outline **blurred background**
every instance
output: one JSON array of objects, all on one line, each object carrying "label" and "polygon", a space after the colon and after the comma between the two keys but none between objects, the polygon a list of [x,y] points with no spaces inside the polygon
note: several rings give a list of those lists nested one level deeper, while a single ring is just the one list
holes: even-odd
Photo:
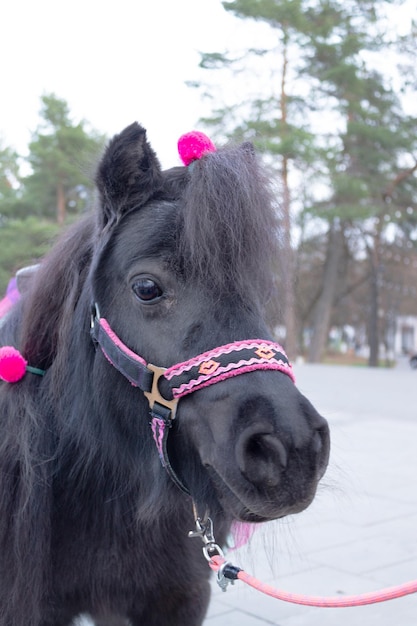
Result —
[{"label": "blurred background", "polygon": [[271,321],[276,335],[296,362],[389,366],[417,352],[417,12],[415,0],[211,0],[118,0],[72,0],[3,0],[0,30],[1,77],[0,120],[0,294],[4,293],[11,277],[23,266],[35,263],[47,250],[62,227],[92,206],[94,166],[106,140],[136,119],[148,129],[148,136],[164,167],[179,165],[175,142],[181,134],[197,127],[218,142],[252,140],[270,170],[279,218],[282,253],[277,261],[277,309],[271,302]]}]

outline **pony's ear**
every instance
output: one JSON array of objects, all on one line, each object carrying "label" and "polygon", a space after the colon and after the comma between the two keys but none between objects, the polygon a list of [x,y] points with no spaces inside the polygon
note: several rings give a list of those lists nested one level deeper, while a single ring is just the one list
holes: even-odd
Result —
[{"label": "pony's ear", "polygon": [[116,222],[124,214],[137,207],[143,206],[162,185],[161,165],[146,138],[146,130],[137,123],[133,123],[111,140],[99,164],[95,179],[100,197],[100,214],[99,218],[101,226]]},{"label": "pony's ear", "polygon": [[240,147],[245,153],[253,159],[256,155],[255,149],[253,143],[249,141],[244,141],[240,146]]}]

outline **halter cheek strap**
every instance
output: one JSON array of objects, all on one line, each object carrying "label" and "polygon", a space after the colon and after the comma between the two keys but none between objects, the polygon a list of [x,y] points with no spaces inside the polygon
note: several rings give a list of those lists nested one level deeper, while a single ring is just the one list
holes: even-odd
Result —
[{"label": "halter cheek strap", "polygon": [[285,373],[294,383],[294,376],[292,368],[282,347],[277,343],[267,340],[247,340],[230,343],[199,355],[181,363],[165,368],[148,363],[125,345],[112,329],[105,318],[101,318],[96,304],[91,319],[91,335],[94,342],[99,345],[103,353],[112,365],[130,381],[132,385],[140,388],[148,400],[152,417],[151,426],[153,435],[162,463],[173,480],[184,492],[190,493],[172,468],[167,451],[167,440],[169,431],[175,418],[178,400],[195,391],[235,376],[256,370],[273,370]]}]

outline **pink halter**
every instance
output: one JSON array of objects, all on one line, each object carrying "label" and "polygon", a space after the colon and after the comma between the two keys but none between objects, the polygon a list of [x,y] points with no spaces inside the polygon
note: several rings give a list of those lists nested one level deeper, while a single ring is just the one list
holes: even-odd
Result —
[{"label": "pink halter", "polygon": [[94,340],[99,344],[108,359],[134,386],[138,386],[147,394],[151,393],[146,375],[149,371],[155,378],[155,372],[159,372],[158,385],[164,380],[163,391],[159,393],[161,403],[176,401],[185,396],[200,389],[235,376],[259,369],[264,370],[275,370],[285,373],[294,381],[294,376],[292,368],[284,351],[280,344],[267,340],[259,340],[255,339],[233,342],[203,353],[188,360],[167,368],[147,364],[145,360],[127,347],[111,328],[107,320],[96,315],[92,322],[92,332]]}]

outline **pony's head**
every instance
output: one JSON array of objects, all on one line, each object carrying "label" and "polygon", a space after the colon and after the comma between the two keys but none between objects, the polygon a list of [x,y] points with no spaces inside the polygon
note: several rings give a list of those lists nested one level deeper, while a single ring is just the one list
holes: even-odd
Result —
[{"label": "pony's head", "polygon": [[[101,334],[115,343],[115,355],[109,355],[105,344],[96,354],[93,372],[104,395],[129,432],[134,434],[138,419],[129,398],[135,397],[135,406],[148,402],[117,369],[120,352],[131,359],[173,370],[177,364],[193,367],[205,363],[194,391],[189,376],[187,393],[178,393],[179,402],[165,449],[175,474],[197,500],[204,501],[212,510],[223,511],[231,518],[247,521],[261,521],[300,511],[311,502],[328,460],[329,443],[327,423],[294,385],[286,356],[274,342],[266,321],[266,307],[276,294],[273,266],[279,256],[275,211],[269,189],[251,145],[214,150],[210,147],[188,166],[162,171],[143,128],[134,123],[111,141],[98,168],[96,180],[99,193],[98,234],[91,266],[91,303],[100,309],[95,319]],[[248,347],[250,339],[257,350],[264,341],[282,367],[267,367],[267,360],[239,351]],[[228,361],[215,383],[200,384],[214,362],[213,368],[222,366],[221,357]],[[159,398],[176,396],[165,377],[157,392]],[[110,375],[115,386],[111,393]]]}]

